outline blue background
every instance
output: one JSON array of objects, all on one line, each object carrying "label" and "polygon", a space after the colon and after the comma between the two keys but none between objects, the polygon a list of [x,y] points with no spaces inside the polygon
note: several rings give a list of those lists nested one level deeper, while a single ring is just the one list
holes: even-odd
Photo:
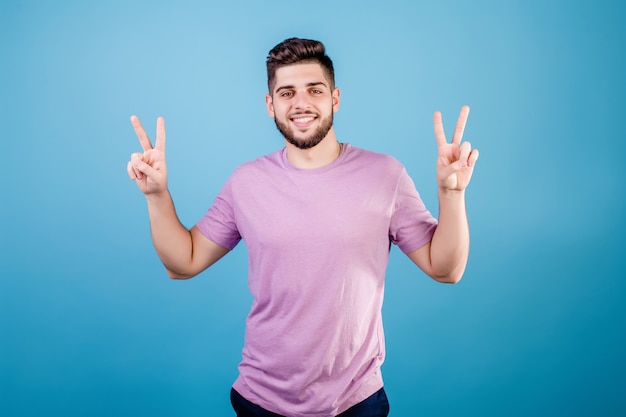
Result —
[{"label": "blue background", "polygon": [[437,212],[435,173],[436,146],[432,130],[432,112],[441,109],[449,133],[462,104],[473,107],[464,137],[482,152],[467,196],[472,235],[471,256],[463,282],[453,287],[432,282],[394,247],[388,273],[384,312],[388,354],[383,370],[393,416],[483,416],[626,415],[626,349],[624,180],[625,49],[626,13],[620,1],[323,1],[299,3],[284,1],[110,1],[3,1],[0,6],[0,176],[1,180],[0,301],[0,416],[230,416],[228,392],[236,376],[249,298],[246,286],[246,251],[243,245],[198,278],[183,282],[168,280],[152,248],[144,198],[125,174],[129,154],[140,149],[128,118],[136,112],[153,135],[156,116],[167,117],[169,184],[182,222],[189,227],[202,216],[230,172],[239,164],[284,146],[265,110],[265,56],[274,45],[291,35],[323,40],[334,62],[343,101],[335,122],[339,138],[354,145],[394,155],[405,164],[431,211]]}]

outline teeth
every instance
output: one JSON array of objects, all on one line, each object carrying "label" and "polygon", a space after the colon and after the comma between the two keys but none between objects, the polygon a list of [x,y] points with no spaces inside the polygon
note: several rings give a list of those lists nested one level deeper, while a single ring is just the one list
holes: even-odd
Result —
[{"label": "teeth", "polygon": [[298,123],[307,123],[315,119],[312,117],[305,117],[303,118],[294,118],[293,120]]}]

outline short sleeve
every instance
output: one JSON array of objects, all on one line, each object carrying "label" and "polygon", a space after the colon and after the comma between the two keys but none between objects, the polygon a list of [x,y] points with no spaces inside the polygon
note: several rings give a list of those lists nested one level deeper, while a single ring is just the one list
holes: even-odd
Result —
[{"label": "short sleeve", "polygon": [[396,191],[393,205],[389,232],[391,241],[395,244],[405,253],[409,253],[422,247],[431,240],[437,225],[437,221],[426,208],[418,193],[412,180],[404,167],[400,174]]},{"label": "short sleeve", "polygon": [[203,235],[217,244],[230,250],[234,248],[242,238],[236,225],[231,187],[231,180],[229,180],[218,194],[213,203],[206,213],[196,224],[197,228]]}]

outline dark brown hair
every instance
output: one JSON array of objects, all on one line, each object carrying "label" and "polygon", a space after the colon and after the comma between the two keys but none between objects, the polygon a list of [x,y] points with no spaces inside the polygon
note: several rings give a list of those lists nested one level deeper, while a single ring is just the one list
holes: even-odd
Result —
[{"label": "dark brown hair", "polygon": [[276,72],[278,68],[289,65],[305,63],[317,63],[321,65],[330,84],[329,88],[334,89],[335,84],[334,77],[334,70],[332,60],[326,54],[324,45],[319,41],[295,38],[290,38],[275,46],[269,53],[266,61],[268,82],[268,88],[271,95],[275,84]]}]

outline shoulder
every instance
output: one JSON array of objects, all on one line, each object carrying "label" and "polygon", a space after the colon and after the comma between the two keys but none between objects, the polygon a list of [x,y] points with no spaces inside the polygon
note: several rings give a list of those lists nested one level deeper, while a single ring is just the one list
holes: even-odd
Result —
[{"label": "shoulder", "polygon": [[243,179],[248,179],[270,174],[282,169],[283,161],[283,148],[270,154],[262,156],[253,160],[244,163],[235,168],[230,178],[234,180]]},{"label": "shoulder", "polygon": [[347,144],[346,155],[346,163],[358,165],[365,167],[372,170],[376,170],[380,169],[389,172],[398,172],[404,170],[404,166],[397,159],[390,155],[360,148]]}]

